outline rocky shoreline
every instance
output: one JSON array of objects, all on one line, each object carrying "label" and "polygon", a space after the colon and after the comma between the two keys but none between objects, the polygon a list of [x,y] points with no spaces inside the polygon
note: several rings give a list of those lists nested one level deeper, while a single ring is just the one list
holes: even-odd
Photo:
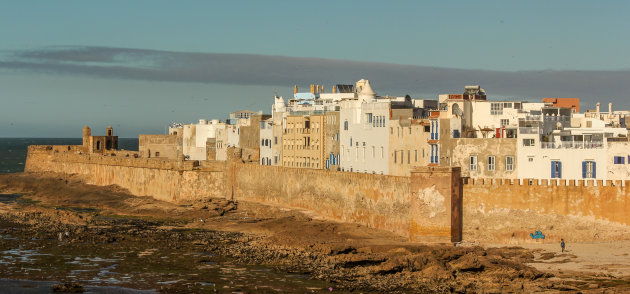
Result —
[{"label": "rocky shoreline", "polygon": [[[114,277],[120,286],[164,292],[207,291],[277,292],[342,292],[349,291],[372,292],[487,292],[537,292],[586,289],[588,284],[570,279],[560,279],[527,265],[535,260],[532,251],[517,247],[485,248],[478,246],[431,245],[412,243],[390,233],[352,224],[344,224],[322,220],[305,212],[248,202],[238,203],[223,199],[212,199],[179,205],[158,201],[149,197],[136,197],[117,187],[99,187],[83,184],[80,179],[54,174],[0,174],[0,194],[22,194],[17,200],[0,204],[0,235],[19,239],[2,241],[0,250],[10,250],[12,246],[31,247],[51,255],[39,261],[59,265],[46,273],[20,270],[0,261],[0,274],[8,278],[76,282],[85,282],[82,273],[68,266],[69,259],[84,258],[86,252],[99,252],[101,259],[115,260],[99,264],[100,268],[113,267],[91,284],[107,284],[107,277]],[[247,277],[248,286],[237,277],[256,272],[255,266],[263,266],[265,270],[276,269],[280,280],[288,280],[282,273],[299,277],[292,283],[255,283],[256,277]],[[239,269],[226,272],[230,267]]]}]

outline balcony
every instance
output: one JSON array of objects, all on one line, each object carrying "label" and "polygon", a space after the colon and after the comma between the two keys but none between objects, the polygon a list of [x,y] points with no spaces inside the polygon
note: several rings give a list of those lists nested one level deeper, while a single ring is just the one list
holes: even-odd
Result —
[{"label": "balcony", "polygon": [[540,121],[542,117],[541,115],[528,115],[523,118],[519,118],[519,120],[524,121]]},{"label": "balcony", "polygon": [[519,132],[522,134],[542,134],[542,128],[534,127],[519,127]]},{"label": "balcony", "polygon": [[600,149],[604,148],[604,141],[590,141],[586,142],[578,141],[562,141],[560,142],[541,142],[541,149]]}]

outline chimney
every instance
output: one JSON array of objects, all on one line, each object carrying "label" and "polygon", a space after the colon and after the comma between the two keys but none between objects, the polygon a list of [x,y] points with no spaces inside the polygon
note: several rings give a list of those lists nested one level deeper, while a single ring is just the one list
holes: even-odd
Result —
[{"label": "chimney", "polygon": [[332,89],[332,93],[336,93],[336,88],[333,84]]},{"label": "chimney", "polygon": [[294,93],[295,95],[298,91],[298,89],[297,85],[294,85]]},{"label": "chimney", "polygon": [[325,93],[325,86],[323,85],[321,85],[321,93]]},{"label": "chimney", "polygon": [[601,103],[597,102],[596,107],[596,112],[598,116],[600,112],[600,104]]},{"label": "chimney", "polygon": [[611,101],[609,104],[609,114],[613,114],[612,103]]}]

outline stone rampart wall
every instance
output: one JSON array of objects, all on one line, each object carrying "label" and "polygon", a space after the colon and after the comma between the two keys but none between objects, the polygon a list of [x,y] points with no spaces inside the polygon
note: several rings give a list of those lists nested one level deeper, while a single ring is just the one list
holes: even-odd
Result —
[{"label": "stone rampart wall", "polygon": [[[78,175],[90,184],[105,186],[114,184],[127,189],[134,195],[154,197],[161,200],[175,202],[212,197],[231,197],[312,210],[329,219],[357,223],[394,232],[420,241],[427,238],[412,238],[427,234],[440,236],[449,234],[442,226],[448,219],[449,210],[447,189],[438,184],[432,185],[425,181],[438,181],[430,176],[412,192],[412,177],[402,177],[245,164],[238,161],[219,162],[213,161],[184,161],[81,154],[39,146],[30,146],[25,171],[30,172],[55,172]],[[476,179],[463,179],[461,191],[463,200],[463,240],[508,243],[540,242],[529,235],[540,229],[546,236],[545,242],[554,242],[560,238],[571,241],[593,241],[626,239],[630,237],[630,181],[559,181]],[[427,231],[425,217],[442,220],[435,230]],[[444,199],[425,194],[438,189]]]},{"label": "stone rampart wall", "polygon": [[81,154],[54,152],[38,146],[30,146],[24,172],[53,172],[78,175],[89,184],[102,186],[115,185],[128,189],[130,193],[140,196],[151,196],[157,199],[173,202],[211,197],[223,197],[225,182],[223,165],[207,165],[203,167],[198,167],[198,163],[194,161],[183,162],[170,160]]},{"label": "stone rampart wall", "polygon": [[[549,180],[465,179],[463,184],[464,230],[464,239],[472,240],[494,240],[502,243],[543,242],[555,242],[562,238],[574,241],[593,241],[626,239],[630,238],[630,181],[556,180]],[[545,240],[536,240],[530,234],[540,231],[546,236]]]},{"label": "stone rampart wall", "polygon": [[228,177],[233,180],[235,198],[283,205],[311,210],[321,215],[334,220],[364,224],[370,227],[382,229],[394,232],[404,236],[409,236],[410,202],[410,178],[378,175],[308,169],[288,168],[250,164],[231,164],[228,171]]}]

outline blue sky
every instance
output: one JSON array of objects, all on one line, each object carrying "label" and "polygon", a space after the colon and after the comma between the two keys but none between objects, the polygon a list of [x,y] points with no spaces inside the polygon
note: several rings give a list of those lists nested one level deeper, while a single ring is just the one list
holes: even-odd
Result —
[{"label": "blue sky", "polygon": [[[546,93],[583,98],[585,105],[593,104],[595,100],[612,101],[621,108],[630,108],[630,104],[623,88],[630,69],[630,25],[627,20],[630,10],[630,1],[434,1],[430,2],[410,1],[308,1],[6,1],[0,4],[0,84],[0,136],[79,136],[82,125],[87,124],[98,130],[109,124],[118,127],[120,136],[133,137],[140,133],[159,133],[172,121],[192,122],[200,118],[226,117],[228,111],[243,108],[268,111],[274,92],[287,96],[296,82],[306,88],[311,81],[294,75],[308,76],[329,84],[327,68],[317,65],[330,64],[331,60],[350,61],[356,70],[334,77],[349,83],[362,78],[370,78],[377,92],[398,95],[410,94],[431,99],[439,93],[434,91],[461,92],[464,83],[480,82],[489,93],[516,99],[539,100]],[[392,73],[399,68],[399,76],[426,71],[431,67],[465,71],[445,71],[438,85],[424,74],[422,80],[406,80],[402,83],[373,79],[384,66]],[[50,56],[50,51],[73,53],[84,46],[91,48],[81,52],[84,59]],[[530,92],[516,86],[524,71],[531,74],[526,80],[539,90]],[[213,72],[222,72],[229,66],[231,77],[202,78]],[[115,49],[115,62],[93,57]],[[93,66],[123,67],[120,71],[106,73]],[[300,68],[299,72],[268,78],[282,72],[291,72],[291,66]],[[496,80],[502,73],[515,76],[512,80]],[[541,80],[531,73],[553,72]],[[162,72],[151,77],[139,69]],[[480,78],[475,70],[492,72]],[[273,67],[276,61],[285,64],[287,68]],[[549,83],[550,77],[557,78],[558,83]],[[591,86],[603,90],[587,92]],[[204,64],[206,72],[194,64]],[[148,51],[124,51],[131,48]],[[447,83],[452,73],[453,83]],[[545,85],[534,84],[546,80]]]}]

